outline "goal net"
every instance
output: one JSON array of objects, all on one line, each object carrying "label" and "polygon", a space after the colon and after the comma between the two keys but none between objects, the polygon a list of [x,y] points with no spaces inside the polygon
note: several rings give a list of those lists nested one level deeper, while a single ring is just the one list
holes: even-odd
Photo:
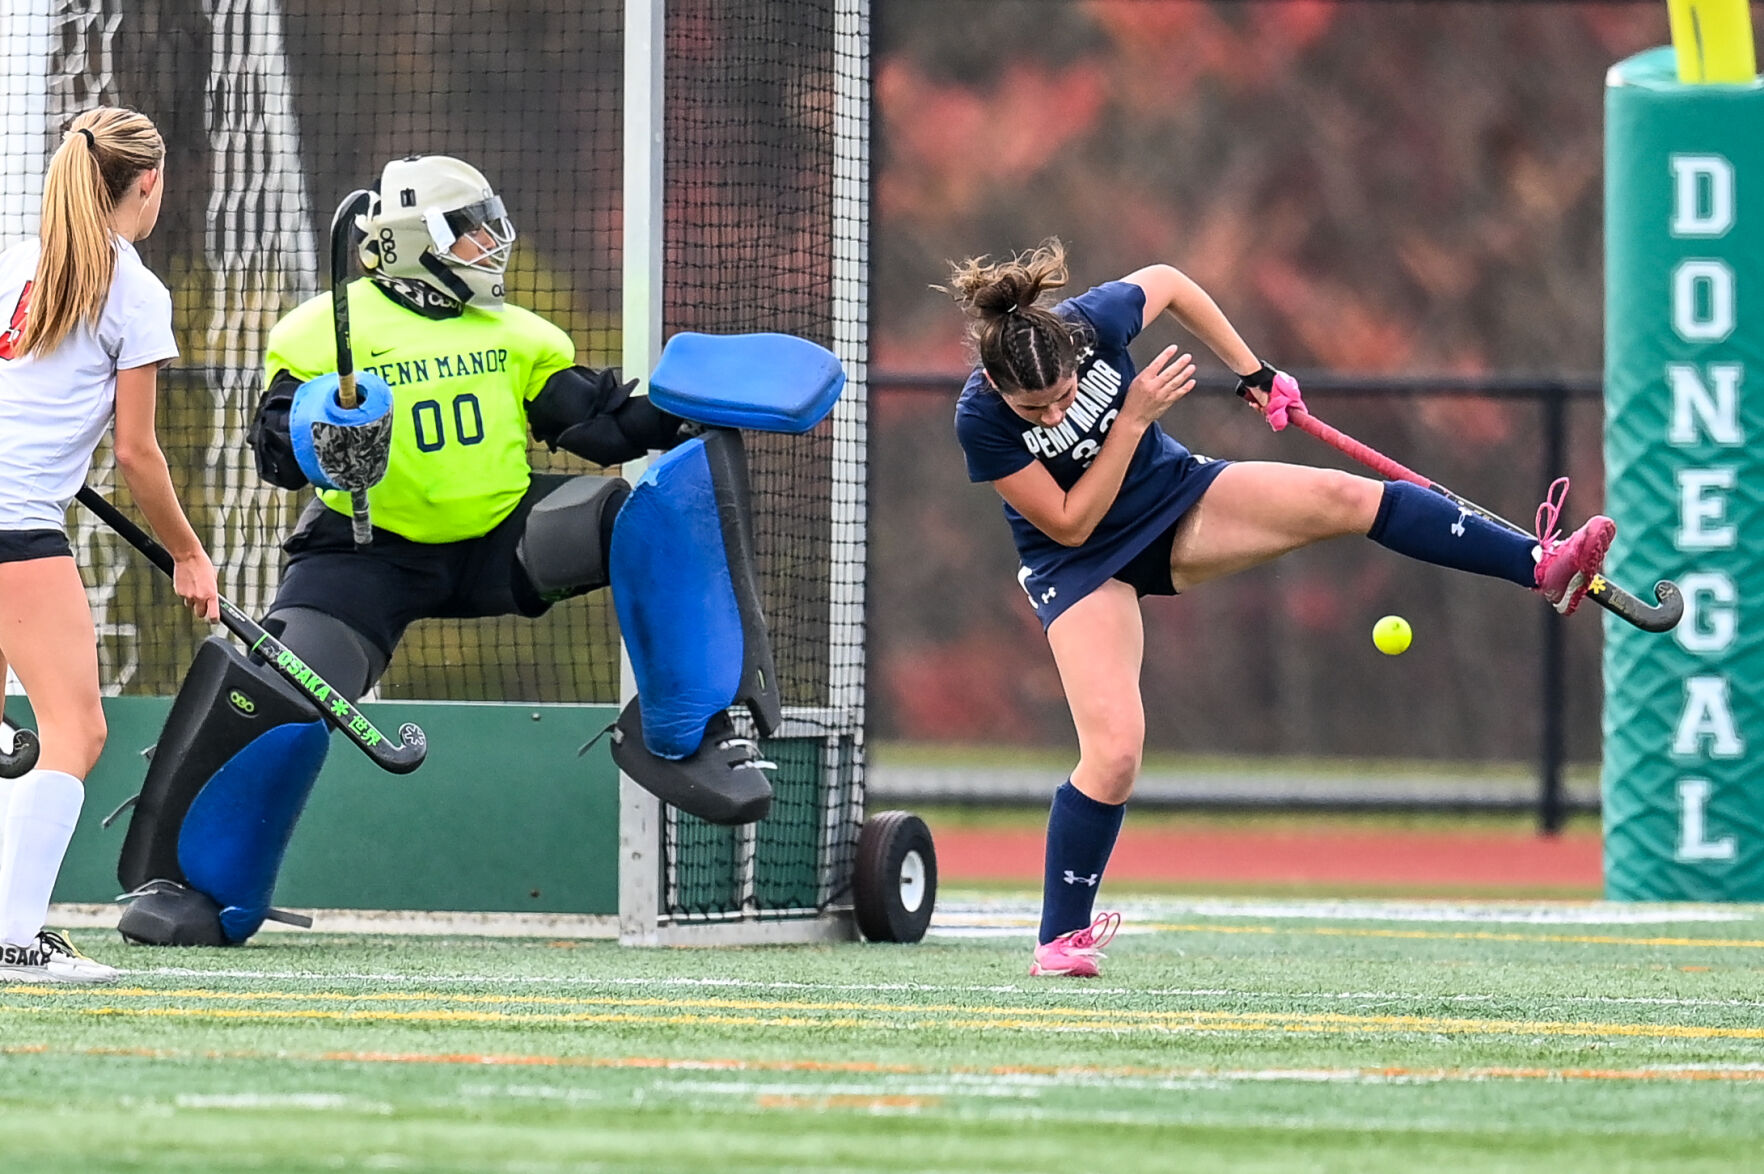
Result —
[{"label": "goal net", "polygon": [[[667,940],[698,925],[737,941],[778,936],[782,921],[845,933],[853,850],[863,806],[868,0],[437,0],[419,7],[305,0],[0,0],[1,245],[36,231],[43,169],[71,116],[100,102],[135,106],[153,117],[168,141],[167,195],[159,227],[141,253],[173,290],[182,359],[163,376],[159,431],[180,493],[222,573],[222,590],[245,611],[261,615],[281,572],[280,542],[306,498],[260,481],[244,436],[261,390],[264,342],[277,317],[324,287],[322,237],[336,203],[397,155],[448,152],[474,162],[501,192],[521,233],[507,280],[509,298],[563,327],[588,366],[619,365],[634,318],[656,343],[677,331],[790,331],[832,348],[844,362],[849,385],[833,416],[802,438],[749,433],[760,578],[788,719],[767,755],[779,764],[773,813],[753,829],[717,829],[667,809],[636,813],[622,853],[621,906],[627,941]],[[426,621],[411,628],[377,691],[379,699],[617,704],[621,693],[620,644],[609,596],[602,592],[558,606],[540,620]],[[191,626],[163,622],[177,605],[168,584],[103,528],[75,510],[69,529],[89,585],[107,694],[173,694],[200,638]],[[650,287],[624,279],[632,240],[627,117],[657,129],[659,168],[640,248],[659,258]],[[595,471],[535,444],[532,463],[541,474]],[[103,448],[90,480],[103,494],[128,499]],[[633,53],[631,30],[659,39]],[[631,59],[656,72],[628,77]],[[656,98],[629,111],[633,91]]]}]

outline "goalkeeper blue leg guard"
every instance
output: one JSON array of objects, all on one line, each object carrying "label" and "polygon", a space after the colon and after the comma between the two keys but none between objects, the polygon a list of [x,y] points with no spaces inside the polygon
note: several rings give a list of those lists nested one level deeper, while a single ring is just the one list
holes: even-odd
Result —
[{"label": "goalkeeper blue leg guard", "polygon": [[746,460],[738,431],[718,429],[682,444],[652,463],[633,488],[614,521],[609,561],[614,600],[639,691],[622,713],[613,737],[613,758],[628,775],[663,801],[708,821],[725,824],[754,823],[768,811],[773,792],[756,742],[739,734],[726,711],[745,703],[760,736],[769,737],[781,722],[781,697],[755,576]]},{"label": "goalkeeper blue leg guard", "polygon": [[133,898],[117,927],[129,940],[157,945],[223,945],[244,942],[272,913],[270,901],[286,846],[327,753],[328,729],[305,697],[271,671],[253,663],[222,638],[205,640],[172,708],[133,813],[118,868],[118,879]]}]

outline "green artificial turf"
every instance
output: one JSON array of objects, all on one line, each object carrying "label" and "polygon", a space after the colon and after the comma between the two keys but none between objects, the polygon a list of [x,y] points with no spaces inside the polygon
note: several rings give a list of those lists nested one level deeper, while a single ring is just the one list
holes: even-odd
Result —
[{"label": "green artificial turf", "polygon": [[126,949],[96,930],[77,935],[90,952],[133,971],[113,988],[0,987],[0,1150],[6,1170],[863,1171],[1418,1170],[1732,1170],[1752,1167],[1764,1138],[1764,915],[1754,909],[1683,907],[1667,922],[1626,922],[1644,908],[1519,904],[1132,900],[1100,981],[1028,979],[1034,906],[1023,895],[945,894],[933,935],[921,944],[635,951],[604,942],[268,933],[238,951]]}]

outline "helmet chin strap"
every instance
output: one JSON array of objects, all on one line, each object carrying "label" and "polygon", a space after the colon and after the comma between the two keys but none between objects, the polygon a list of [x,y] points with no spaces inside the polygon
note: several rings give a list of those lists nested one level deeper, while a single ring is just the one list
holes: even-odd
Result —
[{"label": "helmet chin strap", "polygon": [[419,264],[433,277],[462,303],[469,302],[473,295],[473,291],[469,285],[454,272],[452,268],[437,258],[430,252],[424,251],[419,258]]}]

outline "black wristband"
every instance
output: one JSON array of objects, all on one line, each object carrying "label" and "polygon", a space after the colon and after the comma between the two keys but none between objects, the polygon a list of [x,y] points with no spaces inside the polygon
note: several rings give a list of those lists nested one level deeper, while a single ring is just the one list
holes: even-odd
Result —
[{"label": "black wristband", "polygon": [[1250,399],[1249,392],[1251,388],[1266,393],[1271,393],[1277,370],[1264,362],[1256,372],[1239,377],[1235,393],[1245,399]]}]

